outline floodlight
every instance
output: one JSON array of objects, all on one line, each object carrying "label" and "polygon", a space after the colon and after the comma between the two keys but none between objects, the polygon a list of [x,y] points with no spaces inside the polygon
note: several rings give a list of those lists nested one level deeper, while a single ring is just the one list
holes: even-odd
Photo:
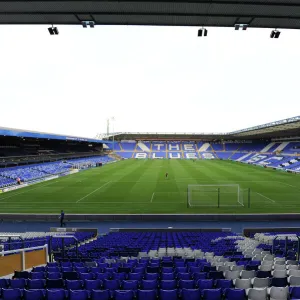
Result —
[{"label": "floodlight", "polygon": [[59,33],[58,29],[56,28],[58,27],[52,27],[54,26],[48,28],[48,30],[50,35],[58,35]]}]

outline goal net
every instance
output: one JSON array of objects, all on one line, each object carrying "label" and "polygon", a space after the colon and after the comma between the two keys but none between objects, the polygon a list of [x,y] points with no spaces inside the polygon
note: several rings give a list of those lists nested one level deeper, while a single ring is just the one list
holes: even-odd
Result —
[{"label": "goal net", "polygon": [[211,185],[203,185],[197,184],[199,185],[188,185],[187,193],[187,197],[188,207],[197,207],[204,206],[208,207],[209,206],[213,207],[236,206],[244,206],[244,196],[248,190],[244,189],[244,190],[239,187],[241,186],[237,184]]}]

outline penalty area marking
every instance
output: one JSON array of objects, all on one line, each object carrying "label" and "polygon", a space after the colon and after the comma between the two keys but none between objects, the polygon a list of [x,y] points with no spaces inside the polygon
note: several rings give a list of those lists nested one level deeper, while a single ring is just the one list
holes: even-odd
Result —
[{"label": "penalty area marking", "polygon": [[154,196],[155,192],[153,192],[152,195],[150,202],[152,203]]},{"label": "penalty area marking", "polygon": [[271,199],[266,196],[263,195],[263,194],[256,192],[256,193],[269,200],[273,203],[275,203],[275,201]]},{"label": "penalty area marking", "polygon": [[107,182],[101,186],[85,196],[76,201],[76,203],[78,203],[82,200],[86,198],[92,194],[99,190],[108,184],[112,182],[110,181]]}]

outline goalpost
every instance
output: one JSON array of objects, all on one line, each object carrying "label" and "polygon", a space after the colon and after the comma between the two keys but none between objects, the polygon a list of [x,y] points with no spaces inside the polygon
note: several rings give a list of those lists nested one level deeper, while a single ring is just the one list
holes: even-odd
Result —
[{"label": "goalpost", "polygon": [[199,207],[204,206],[208,207],[212,207],[241,206],[248,206],[248,203],[249,189],[241,189],[240,184],[217,184],[213,185],[194,184],[188,185],[187,192],[187,203],[188,207]]}]

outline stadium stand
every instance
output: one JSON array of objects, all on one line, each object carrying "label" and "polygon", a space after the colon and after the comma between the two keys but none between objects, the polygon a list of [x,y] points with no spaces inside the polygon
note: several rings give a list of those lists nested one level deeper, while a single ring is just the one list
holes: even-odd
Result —
[{"label": "stadium stand", "polygon": [[[82,233],[78,238],[85,242],[79,247],[80,255],[79,260],[74,257],[74,248],[68,246],[67,257],[63,258],[56,254],[54,262],[49,262],[45,265],[34,267],[28,271],[15,271],[12,279],[6,278],[0,279],[0,294],[3,300],[10,299],[71,299],[172,299],[205,299],[209,300],[224,299],[232,300],[239,299],[265,300],[270,298],[279,300],[298,299],[300,278],[299,262],[296,258],[297,233],[256,233],[249,237],[240,236],[232,232],[160,231],[151,232],[143,231],[129,232],[112,232],[94,240],[91,233]],[[48,237],[46,233],[41,235]]]},{"label": "stadium stand", "polygon": [[71,159],[58,162],[41,164],[33,164],[29,166],[23,166],[7,168],[0,169],[0,188],[11,186],[16,184],[16,179],[20,178],[22,182],[28,182],[39,179],[46,178],[52,175],[62,175],[67,172],[73,169],[72,168],[76,167],[80,168],[80,166],[90,166],[99,163],[105,164],[114,160],[114,159],[106,155],[97,156],[75,159]]}]

